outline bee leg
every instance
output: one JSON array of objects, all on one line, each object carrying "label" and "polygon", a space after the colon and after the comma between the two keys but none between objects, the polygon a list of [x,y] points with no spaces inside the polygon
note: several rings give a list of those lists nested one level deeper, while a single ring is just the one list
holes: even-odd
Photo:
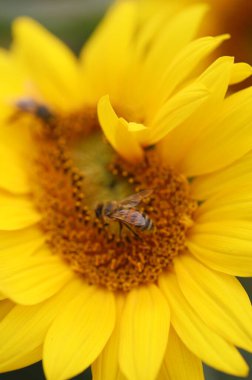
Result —
[{"label": "bee leg", "polygon": [[141,238],[139,236],[129,225],[125,224],[125,227],[127,227],[129,231],[130,230],[132,232],[135,237],[135,238],[139,240]]}]

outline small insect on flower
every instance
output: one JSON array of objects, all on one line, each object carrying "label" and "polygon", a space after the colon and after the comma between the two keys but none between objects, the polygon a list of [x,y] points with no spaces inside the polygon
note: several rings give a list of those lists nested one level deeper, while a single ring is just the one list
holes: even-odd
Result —
[{"label": "small insect on flower", "polygon": [[109,224],[109,221],[115,221],[119,222],[120,232],[120,236],[123,226],[124,226],[130,230],[137,238],[138,236],[132,228],[136,228],[140,230],[145,231],[153,229],[153,223],[151,219],[144,213],[140,211],[135,208],[143,199],[149,197],[153,190],[143,190],[128,197],[120,201],[109,201],[104,203],[100,203],[96,206],[95,211],[96,216],[103,221],[105,225]]},{"label": "small insect on flower", "polygon": [[33,99],[28,97],[24,98],[22,98],[16,101],[15,103],[16,109],[17,107],[16,112],[14,116],[15,118],[20,116],[20,115],[25,113],[34,115],[36,117],[41,120],[45,122],[49,122],[53,117],[53,114],[45,104],[40,103]]}]

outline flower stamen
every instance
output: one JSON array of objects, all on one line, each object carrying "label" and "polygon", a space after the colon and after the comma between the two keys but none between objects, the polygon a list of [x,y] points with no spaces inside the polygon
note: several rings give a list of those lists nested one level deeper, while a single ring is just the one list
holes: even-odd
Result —
[{"label": "flower stamen", "polygon": [[[75,272],[84,277],[88,283],[106,287],[110,290],[127,291],[137,286],[155,282],[162,272],[169,270],[174,257],[184,251],[187,230],[192,224],[192,216],[196,208],[196,202],[191,199],[187,180],[173,169],[161,166],[155,149],[145,151],[144,161],[134,166],[116,155],[95,128],[91,128],[81,136],[79,125],[81,118],[71,118],[71,121],[54,118],[57,127],[53,129],[58,131],[57,137],[44,134],[35,136],[40,151],[36,161],[36,183],[40,185],[34,191],[37,206],[43,217],[42,228],[48,237],[48,243],[55,254],[59,254]],[[127,196],[146,189],[152,189],[151,194],[138,205],[139,212],[148,215],[155,226],[154,230],[148,231],[137,230],[137,237],[125,227],[120,235],[119,222],[112,222],[107,226],[94,214],[98,203],[105,201],[108,194],[111,201],[121,200]],[[96,145],[96,158],[92,160],[91,168],[88,159],[93,150],[92,139]],[[71,126],[71,137],[67,137]],[[84,141],[81,146],[80,141]]]}]

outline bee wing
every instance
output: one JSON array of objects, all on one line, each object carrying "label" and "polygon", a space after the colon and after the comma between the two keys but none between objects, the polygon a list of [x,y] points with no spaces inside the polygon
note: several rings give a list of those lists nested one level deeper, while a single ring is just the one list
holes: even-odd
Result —
[{"label": "bee wing", "polygon": [[15,103],[15,105],[19,110],[27,112],[32,112],[36,107],[36,103],[32,98],[26,97],[25,97],[18,99]]},{"label": "bee wing", "polygon": [[143,199],[149,196],[152,192],[152,190],[148,189],[141,191],[130,196],[120,201],[120,205],[127,208],[131,208],[137,206],[142,200]]},{"label": "bee wing", "polygon": [[144,226],[146,221],[145,222],[145,217],[139,212],[135,210],[134,211],[125,209],[122,209],[115,211],[111,217],[113,219],[121,221],[123,223],[135,226],[140,227]]}]

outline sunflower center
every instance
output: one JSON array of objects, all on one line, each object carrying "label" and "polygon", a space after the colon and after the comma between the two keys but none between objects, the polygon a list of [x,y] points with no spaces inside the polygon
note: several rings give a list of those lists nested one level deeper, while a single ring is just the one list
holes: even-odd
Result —
[{"label": "sunflower center", "polygon": [[[90,114],[89,118],[75,115],[63,118],[54,116],[51,120],[42,122],[42,127],[34,137],[38,147],[38,155],[36,161],[36,173],[34,194],[36,204],[43,217],[41,227],[48,237],[48,243],[54,253],[58,254],[81,276],[89,283],[105,287],[110,290],[127,291],[139,285],[156,282],[162,272],[169,270],[174,257],[185,250],[186,233],[192,222],[192,216],[197,204],[190,198],[188,181],[173,169],[162,166],[155,149],[146,150],[143,162],[134,166],[126,162],[114,153],[99,131],[96,119]],[[127,204],[127,196],[131,199],[144,193],[148,194],[137,202]],[[121,211],[124,219],[118,219]],[[105,209],[106,218],[102,217]],[[112,209],[118,212],[113,214]]]}]

